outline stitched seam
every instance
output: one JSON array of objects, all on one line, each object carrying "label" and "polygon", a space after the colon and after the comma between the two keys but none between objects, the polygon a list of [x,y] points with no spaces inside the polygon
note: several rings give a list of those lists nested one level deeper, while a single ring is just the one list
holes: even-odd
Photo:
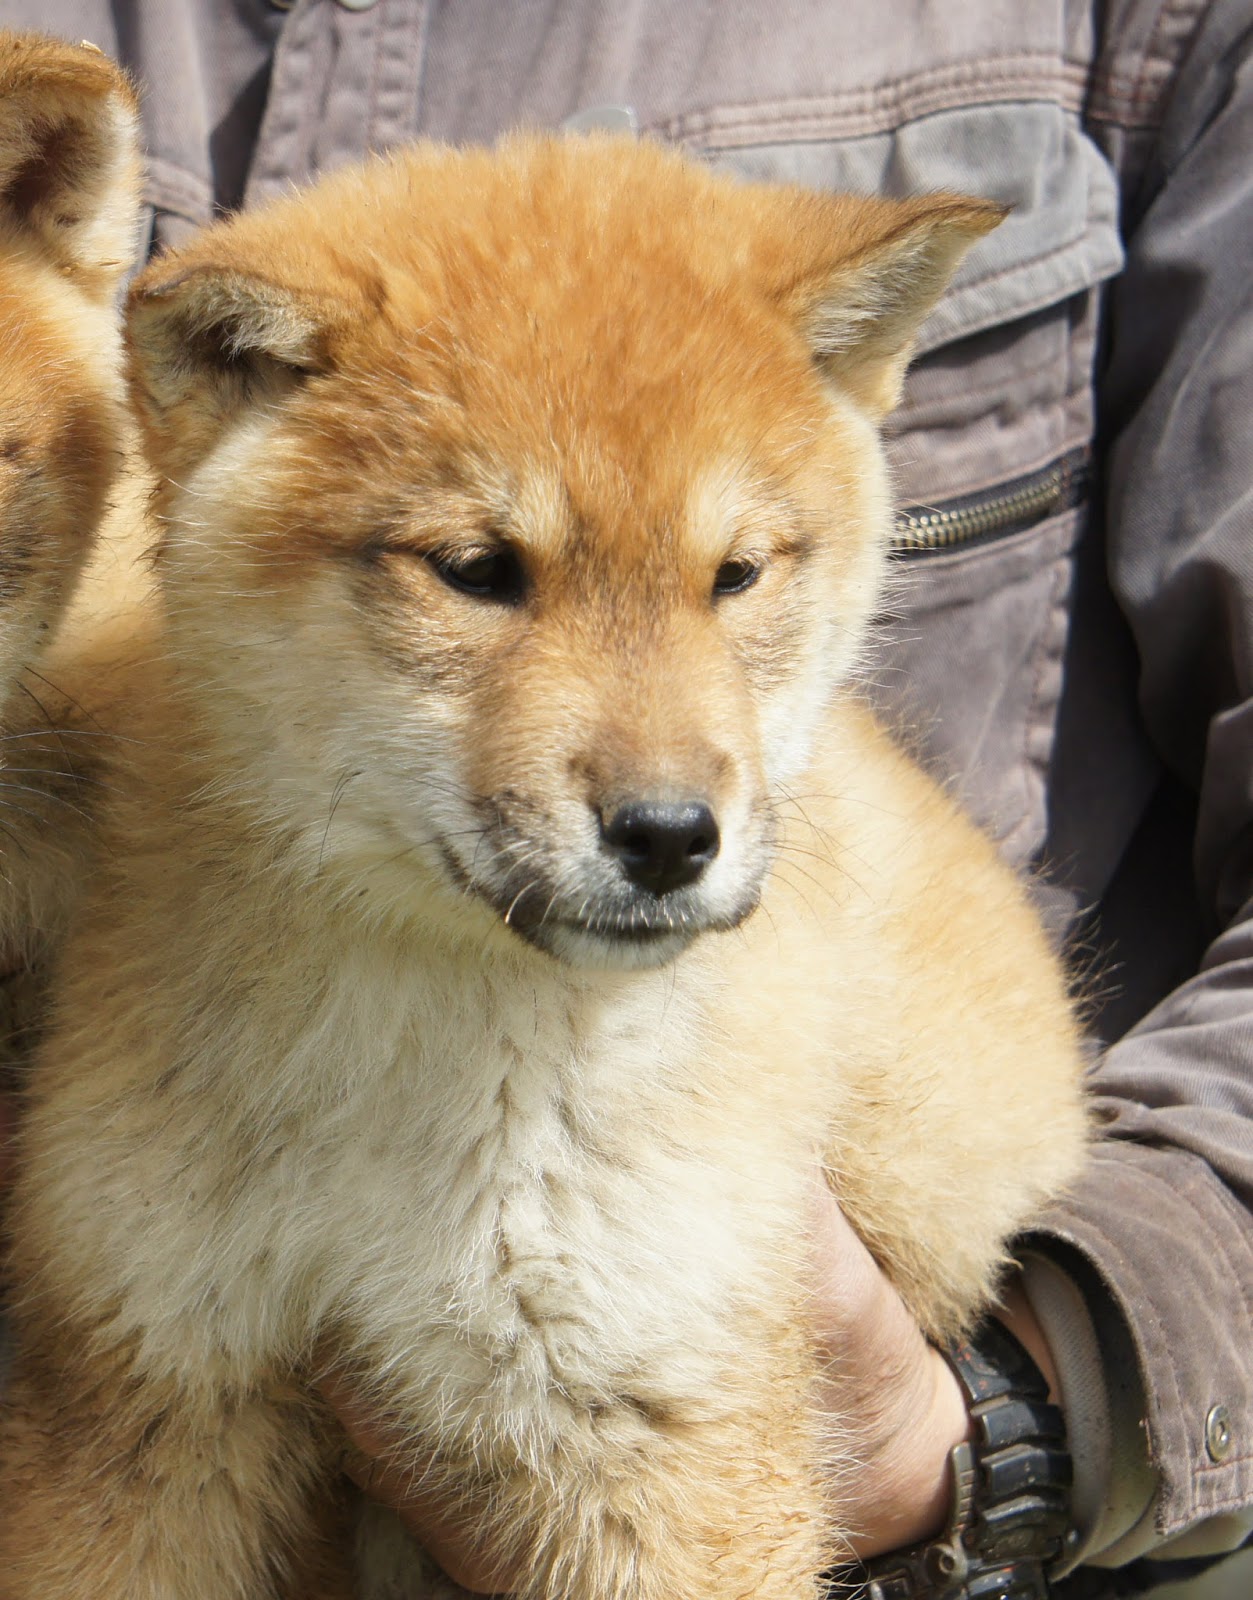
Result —
[{"label": "stitched seam", "polygon": [[[1120,112],[1143,113],[1157,108],[1163,87],[1170,81],[1173,69],[1159,62],[1145,58],[1135,78],[1119,75],[1112,70],[1100,72],[1094,76],[1090,90],[1089,113],[1099,120],[1117,120]],[[1153,118],[1141,125],[1155,125],[1160,118]],[[1105,102],[1104,114],[1096,108],[1100,102]]]},{"label": "stitched seam", "polygon": [[[1164,75],[1173,76],[1191,46],[1210,0],[1165,0],[1158,18],[1159,26],[1152,35],[1146,58],[1151,54],[1154,46],[1158,46],[1158,53],[1152,58]],[[1176,42],[1163,48],[1161,23],[1167,20],[1184,22],[1184,28],[1171,30],[1170,36]]]},{"label": "stitched seam", "polygon": [[[1163,81],[1169,77],[1170,69],[1162,63],[1145,59],[1140,69],[1134,76],[1121,73],[1112,68],[1099,70],[1092,78],[1092,93],[1136,103],[1145,101],[1158,92]],[[1151,76],[1155,81],[1151,86],[1146,82]]]},{"label": "stitched seam", "polygon": [[[1130,80],[1116,75],[1111,71],[1094,76],[1089,116],[1092,121],[1121,124],[1129,129],[1150,130],[1160,126],[1164,115],[1163,92],[1172,85],[1180,61],[1186,52],[1200,19],[1200,7],[1192,0],[1172,6],[1167,0],[1159,6],[1135,79]],[[1179,42],[1173,49],[1163,47],[1164,22],[1173,17],[1183,18],[1191,22],[1191,31],[1176,36]],[[1120,115],[1124,108],[1135,120]],[[1104,97],[1109,103],[1101,106],[1096,102]]]},{"label": "stitched seam", "polygon": [[1151,107],[1146,107],[1144,115],[1137,115],[1133,108],[1122,106],[1101,106],[1095,103],[1089,107],[1086,120],[1090,123],[1117,127],[1128,132],[1142,133],[1155,131],[1160,125],[1161,117],[1152,113],[1157,111],[1158,105],[1156,99]]},{"label": "stitched seam", "polygon": [[[926,68],[904,78],[892,77],[827,97],[802,97],[766,103],[780,106],[780,114],[786,114],[785,108],[796,108],[794,115],[813,115],[803,108],[821,106],[830,109],[871,107],[885,99],[902,100],[918,90],[970,82],[998,85],[1018,71],[1016,82],[1070,82],[1082,75],[1078,68],[1059,62],[1051,53],[1025,52],[1001,57],[978,58]],[[696,127],[714,119],[741,120],[760,114],[762,101],[686,113],[671,120],[678,123],[690,120]]]},{"label": "stitched seam", "polygon": [[[1077,435],[1068,442],[1064,433],[1060,444],[1051,444],[1043,454],[1034,453],[1021,463],[1015,463],[1011,471],[997,471],[990,476],[986,471],[978,474],[972,479],[959,479],[946,486],[943,494],[933,500],[897,501],[898,506],[938,506],[949,500],[984,494],[997,489],[1002,485],[1041,471],[1088,439],[1088,435]],[[1052,511],[1031,526],[1021,530],[1021,534],[1035,533],[1049,527],[1058,519],[1077,515],[1082,506],[1076,505]],[[1021,535],[1013,534],[983,540],[966,548],[987,552],[1001,542],[1008,543]],[[957,546],[945,551],[937,551],[927,556],[929,564],[938,561],[946,555],[960,554],[962,547]],[[937,432],[942,430],[922,427],[908,430],[897,439],[904,439],[917,432]],[[1040,406],[1041,413],[1060,413],[1063,409],[1059,404]],[[1060,552],[1053,560],[1062,560],[1067,552]],[[966,424],[954,424],[954,431],[960,431]]]},{"label": "stitched seam", "polygon": [[[1027,713],[1022,720],[1019,766],[1023,776],[1024,804],[1024,826],[1030,816],[1033,789],[1042,791],[1044,777],[1039,771],[1040,763],[1032,756],[1030,745],[1032,718],[1042,705],[1045,663],[1050,657],[1053,637],[1059,626],[1059,612],[1064,606],[1063,593],[1069,591],[1069,583],[1062,584],[1068,570],[1069,552],[1054,559],[1048,617],[1039,631],[1035,645],[1030,699]],[[1056,696],[1054,696],[1054,739],[1056,735]],[[1062,647],[1064,651],[1065,632],[1063,628]]]},{"label": "stitched seam", "polygon": [[421,112],[429,47],[429,38],[432,7],[429,0],[420,0],[416,25],[412,31],[413,54],[411,63],[413,74],[413,82],[410,106],[411,120],[410,133],[416,130]]},{"label": "stitched seam", "polygon": [[[1179,1486],[1179,1492],[1188,1509],[1188,1515],[1177,1515],[1177,1520],[1167,1521],[1161,1514],[1160,1504],[1156,1516],[1157,1530],[1164,1534],[1179,1531],[1186,1526],[1197,1508],[1194,1490],[1200,1474],[1231,1471],[1233,1463],[1212,1464],[1195,1458],[1195,1447],[1187,1427],[1186,1414],[1173,1361],[1167,1358],[1162,1376],[1166,1376],[1172,1396],[1175,1414],[1181,1421],[1189,1466]],[[1096,1219],[1087,1216],[1086,1222],[1093,1235],[1118,1255],[1123,1267],[1122,1277],[1140,1302],[1142,1315],[1147,1312],[1160,1347],[1169,1356],[1169,1346],[1164,1337],[1161,1324],[1144,1290],[1142,1278],[1114,1240],[1103,1229]],[[1230,1269],[1230,1260],[1220,1241],[1192,1201],[1167,1182],[1147,1164],[1138,1164],[1139,1173],[1160,1189],[1166,1190],[1170,1199],[1176,1202],[1182,1198],[1216,1248],[1225,1266]],[[1224,1500],[1207,1503],[1206,1511],[1217,1510],[1234,1502]],[[1163,1464],[1160,1459],[1155,1462],[1160,1473]],[[1240,1456],[1240,1465],[1249,1458]]]},{"label": "stitched seam", "polygon": [[1164,18],[1168,8],[1168,0],[1161,0],[1143,55],[1134,93],[1137,98],[1149,92],[1146,86],[1150,71],[1150,61],[1156,66],[1163,58],[1154,55],[1153,46],[1160,37]]},{"label": "stitched seam", "polygon": [[[310,8],[302,6],[295,9],[280,33],[272,62],[269,94],[250,168],[245,193],[245,206],[259,193],[284,180],[291,169],[305,126],[305,94],[293,93],[293,85],[306,83],[313,76],[316,21],[312,20]],[[319,98],[325,100],[325,77],[322,73]]]},{"label": "stitched seam", "polygon": [[320,38],[324,51],[331,48],[332,54],[329,61],[324,53],[322,60],[323,68],[315,95],[302,93],[298,96],[294,116],[289,125],[289,141],[284,171],[280,175],[285,188],[291,182],[291,166],[305,177],[312,176],[311,169],[317,165],[319,136],[325,126],[331,109],[334,73],[334,45],[324,32],[315,34],[317,11],[313,6],[295,10],[294,17],[306,16],[310,18],[310,31],[302,41],[308,70],[317,59],[316,41]]},{"label": "stitched seam", "polygon": [[[960,391],[963,401],[972,402],[1012,393],[1020,380],[1011,374],[1003,372],[983,384],[962,385]],[[912,400],[907,397],[906,402],[893,414],[896,420],[907,420],[924,412],[927,406],[944,408],[950,404],[946,396],[934,401]],[[1061,393],[1044,397],[1042,403],[1051,406],[1059,405],[1088,389],[1087,378],[1074,382],[1068,372],[1068,380]],[[1036,371],[1043,367],[1062,366],[1065,360],[1065,352],[1042,361]],[[963,421],[951,426],[966,427]],[[1081,293],[1093,292],[1089,289],[1077,291]]]},{"label": "stitched seam", "polygon": [[[1240,1297],[1247,1316],[1250,1310],[1250,1303],[1239,1273],[1222,1239],[1214,1230],[1207,1217],[1189,1196],[1180,1196],[1188,1206],[1200,1226],[1208,1235],[1215,1254],[1221,1258],[1224,1278],[1239,1287]],[[1172,1193],[1179,1194],[1173,1188]],[[1193,1157],[1198,1161],[1203,1158]]]},{"label": "stitched seam", "polygon": [[[1041,90],[1050,86],[1069,111],[1080,111],[1086,83],[1082,70],[1051,55],[1036,53],[947,64],[900,79],[885,79],[874,85],[825,98],[713,107],[659,120],[650,129],[676,140],[697,141],[719,135],[746,143],[750,132],[761,137],[793,130],[810,131],[825,124],[868,122],[868,131],[884,131],[952,104],[997,103],[1008,98],[1041,97]],[[977,90],[976,99],[969,98],[971,88]],[[959,100],[943,99],[959,94]]]},{"label": "stitched seam", "polygon": [[[1134,76],[1119,74],[1112,67],[1094,74],[1091,85],[1089,113],[1093,120],[1121,122],[1120,109],[1132,114],[1150,111],[1159,113],[1127,125],[1143,128],[1155,127],[1161,122],[1160,105],[1163,89],[1169,86],[1177,66],[1178,53],[1157,49],[1162,39],[1164,21],[1170,9],[1169,0],[1161,0]],[[1191,8],[1194,25],[1197,17],[1195,4],[1180,6],[1180,13]],[[1103,98],[1108,104],[1099,110],[1097,102]]]},{"label": "stitched seam", "polygon": [[669,121],[651,125],[646,131],[704,152],[781,142],[814,143],[829,139],[871,137],[887,134],[925,118],[956,110],[1023,102],[1058,106],[1067,114],[1078,115],[1082,98],[1077,94],[1062,100],[1029,93],[1013,85],[982,91],[976,100],[959,88],[944,96],[937,94],[928,100],[876,111],[819,111],[760,117],[731,124],[712,120],[702,127],[678,126]]},{"label": "stitched seam", "polygon": [[[1253,1282],[1241,1272],[1224,1245],[1220,1243],[1219,1249],[1232,1281],[1238,1290],[1244,1310],[1246,1325],[1253,1326]],[[1225,1187],[1219,1182],[1215,1196],[1216,1201],[1224,1211],[1232,1214],[1232,1220],[1240,1225],[1246,1220],[1242,1211],[1238,1212],[1233,1198]],[[1253,1461],[1253,1452],[1234,1458],[1235,1462]],[[1233,1457],[1226,1462],[1214,1465],[1216,1470],[1233,1466]],[[1213,1235],[1217,1244],[1219,1236]]]},{"label": "stitched seam", "polygon": [[[979,277],[962,284],[958,289],[950,294],[946,303],[950,306],[961,303],[961,299],[977,289],[981,289],[1071,253],[1088,236],[1086,224],[1089,220],[1085,214],[1083,221],[1085,225],[1066,239],[1042,255],[1032,255],[1024,261],[1013,262],[990,270]],[[1068,298],[1070,294],[1061,294],[1041,304]],[[1076,288],[1088,287],[1092,285],[1081,285]]]},{"label": "stitched seam", "polygon": [[[1072,450],[1090,442],[1090,433],[1076,431],[1073,435],[1063,432],[1060,444],[1037,459],[1034,455],[1027,459],[1034,464],[1017,466],[1009,477],[999,471],[989,476],[985,471],[973,478],[957,479],[930,503],[938,505],[947,500],[981,494],[997,488],[1001,484],[1043,469]],[[1083,504],[1050,513],[1040,521],[1016,534],[1001,536],[1007,542],[1051,528],[1061,518],[1078,516]],[[998,541],[990,540],[963,549],[959,546],[947,551],[938,551],[927,556],[928,565],[978,551],[985,552],[995,547]],[[922,432],[937,432],[942,430],[924,427],[907,430],[898,438],[917,444],[911,435]],[[902,504],[927,506],[927,501],[897,502]],[[1060,412],[1065,408],[1051,404],[1047,410]],[[964,424],[954,424],[954,431],[960,431]]]},{"label": "stitched seam", "polygon": [[375,138],[378,119],[378,82],[381,56],[385,47],[386,19],[376,7],[368,16],[374,35],[374,48],[371,54],[366,101],[365,134],[367,152],[376,149]]},{"label": "stitched seam", "polygon": [[[1118,1244],[1105,1230],[1097,1218],[1086,1212],[1082,1220],[1082,1228],[1104,1247],[1106,1256],[1111,1252],[1118,1257],[1123,1271],[1119,1272],[1120,1288],[1139,1304],[1141,1316],[1154,1335],[1152,1347],[1137,1338],[1133,1327],[1132,1338],[1141,1359],[1150,1364],[1145,1358],[1156,1350],[1168,1351],[1169,1347],[1151,1298],[1145,1294],[1142,1277]],[[1166,1361],[1164,1375],[1172,1395],[1175,1414],[1183,1416],[1183,1406],[1173,1363]],[[1161,1181],[1147,1165],[1137,1163],[1137,1173],[1162,1187]],[[1160,1472],[1162,1462],[1158,1459],[1154,1463]]]}]

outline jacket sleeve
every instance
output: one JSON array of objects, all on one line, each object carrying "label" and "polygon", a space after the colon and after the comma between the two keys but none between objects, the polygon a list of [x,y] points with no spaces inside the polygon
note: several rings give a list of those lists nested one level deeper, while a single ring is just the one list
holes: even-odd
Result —
[{"label": "jacket sleeve", "polygon": [[1238,1545],[1253,1528],[1253,893],[1253,16],[1245,0],[1216,0],[1205,12],[1179,77],[1129,233],[1127,268],[1110,293],[1108,358],[1103,380],[1109,580],[1136,636],[1143,721],[1168,771],[1197,797],[1194,861],[1197,889],[1211,938],[1198,971],[1107,1051],[1093,1075],[1104,1136],[1085,1182],[1048,1217],[1040,1242],[1055,1258],[1081,1261],[1128,1333],[1140,1374],[1149,1456],[1158,1486],[1138,1529],[1104,1554],[1114,1564],[1151,1548],[1156,1555],[1197,1554]]}]

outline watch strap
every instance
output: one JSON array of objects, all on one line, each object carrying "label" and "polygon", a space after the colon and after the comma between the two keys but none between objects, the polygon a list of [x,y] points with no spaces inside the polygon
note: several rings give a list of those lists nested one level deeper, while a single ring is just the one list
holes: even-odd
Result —
[{"label": "watch strap", "polygon": [[870,1559],[860,1568],[845,1568],[836,1573],[832,1594],[860,1594],[867,1600],[1048,1600],[1047,1571],[1066,1550],[1072,1470],[1061,1410],[1048,1401],[1048,1384],[1023,1346],[999,1323],[990,1319],[972,1335],[942,1350],[964,1394],[972,1422],[972,1437],[951,1452],[952,1495],[946,1527],[936,1539]]}]

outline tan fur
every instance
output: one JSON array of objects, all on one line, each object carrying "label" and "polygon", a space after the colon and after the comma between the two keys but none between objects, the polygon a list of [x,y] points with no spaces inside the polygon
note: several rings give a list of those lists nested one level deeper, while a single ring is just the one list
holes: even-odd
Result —
[{"label": "tan fur", "polygon": [[[352,1370],[434,1478],[480,1507],[479,1538],[525,1555],[528,1600],[802,1600],[838,1546],[842,1443],[815,1415],[806,1310],[808,1193],[816,1163],[927,1328],[943,1336],[988,1303],[1008,1237],[1073,1175],[1083,1142],[1079,1047],[1062,980],[1019,889],[980,839],[860,710],[852,684],[882,572],[889,506],[875,423],[892,399],[913,333],[962,248],[997,221],[994,208],[945,196],[892,205],[736,185],[646,145],[516,139],[493,153],[416,148],[211,231],[140,278],[129,321],[137,392],[167,522],[158,569],[167,621],[107,830],[102,866],[64,956],[55,1027],[37,1066],[15,1213],[20,1349],[0,1454],[1,1600],[239,1600],[351,1593],[325,1542],[336,1445],[303,1384],[327,1361]],[[601,836],[619,806],[637,799],[708,802],[721,847],[698,883],[653,901],[629,891]],[[448,581],[505,550],[523,579],[486,599]],[[713,594],[720,569],[751,560],[761,574],[744,592]],[[449,1592],[414,1567],[405,1594]]]},{"label": "tan fur", "polygon": [[135,571],[121,534],[102,545],[96,576],[83,583],[84,569],[115,490],[127,429],[118,298],[123,269],[133,258],[139,201],[137,107],[125,75],[98,53],[64,43],[0,32],[0,965],[9,978],[0,997],[1,1035],[25,1027],[38,970],[63,926],[92,849],[92,822],[107,739],[80,704],[80,695],[98,690],[104,662],[114,655],[102,632],[88,639],[87,609],[110,614],[109,632],[116,638],[120,621],[118,571]]}]

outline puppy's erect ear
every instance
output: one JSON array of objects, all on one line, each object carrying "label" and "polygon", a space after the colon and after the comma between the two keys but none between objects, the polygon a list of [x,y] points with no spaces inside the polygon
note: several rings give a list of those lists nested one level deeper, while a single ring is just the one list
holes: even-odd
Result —
[{"label": "puppy's erect ear", "polygon": [[185,468],[207,453],[228,423],[252,406],[276,402],[307,377],[332,367],[336,332],[351,319],[351,307],[334,295],[286,281],[285,263],[262,260],[257,267],[214,258],[213,247],[238,230],[238,224],[228,224],[205,235],[178,254],[155,261],[132,285],[126,319],[134,398],[160,462],[167,471]]},{"label": "puppy's erect ear", "polygon": [[899,201],[812,197],[790,238],[785,261],[776,259],[770,293],[798,326],[823,371],[875,418],[883,417],[899,400],[902,379],[919,329],[969,247],[1003,221],[1006,209],[987,201],[943,194]]},{"label": "puppy's erect ear", "polygon": [[94,49],[31,36],[0,32],[0,241],[6,236],[31,246],[99,298],[108,297],[133,257],[137,238],[140,174],[138,112],[134,93],[123,71]]}]

